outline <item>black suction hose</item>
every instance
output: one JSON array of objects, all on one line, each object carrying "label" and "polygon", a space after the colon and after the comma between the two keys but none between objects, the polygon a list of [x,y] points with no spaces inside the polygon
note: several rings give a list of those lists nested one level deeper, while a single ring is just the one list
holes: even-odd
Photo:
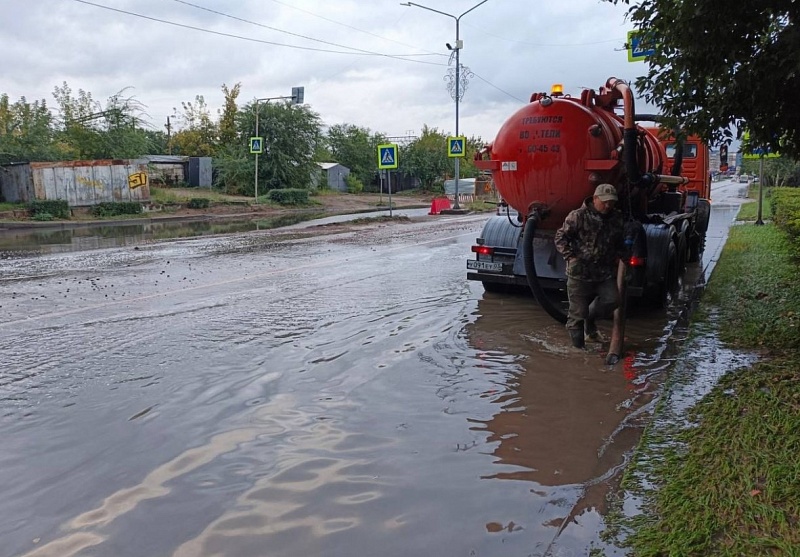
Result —
[{"label": "black suction hose", "polygon": [[523,239],[523,251],[525,271],[528,284],[535,298],[545,311],[558,322],[565,324],[567,320],[567,315],[558,307],[552,302],[538,281],[533,254],[533,243],[535,232],[539,219],[539,215],[536,211],[528,216],[524,226]]}]

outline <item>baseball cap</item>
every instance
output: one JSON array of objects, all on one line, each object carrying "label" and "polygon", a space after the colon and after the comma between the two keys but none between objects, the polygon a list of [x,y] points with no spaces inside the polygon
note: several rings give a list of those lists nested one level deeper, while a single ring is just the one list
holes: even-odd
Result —
[{"label": "baseball cap", "polygon": [[601,184],[595,189],[594,195],[598,197],[602,201],[617,201],[618,199],[616,190],[614,186],[610,184],[604,183],[606,184]]}]

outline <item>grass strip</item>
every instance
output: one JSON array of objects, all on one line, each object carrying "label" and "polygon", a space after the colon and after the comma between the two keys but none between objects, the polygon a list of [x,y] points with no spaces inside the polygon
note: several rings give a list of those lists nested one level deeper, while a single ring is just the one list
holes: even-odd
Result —
[{"label": "grass strip", "polygon": [[727,374],[687,415],[691,427],[676,428],[666,440],[656,431],[645,435],[635,460],[646,464],[648,480],[655,483],[646,489],[644,513],[627,521],[625,545],[637,556],[748,555],[800,555],[800,383],[799,328],[800,292],[797,263],[784,233],[771,225],[759,226],[734,226],[691,327],[707,330],[713,320],[722,341],[736,348],[760,350],[764,357],[756,365]]},{"label": "grass strip", "polygon": [[710,310],[719,311],[719,332],[722,340],[736,348],[759,348],[782,351],[800,349],[800,283],[798,279],[799,266],[791,257],[791,246],[785,234],[772,225],[757,226],[746,225],[732,227],[718,265],[715,269],[703,298],[704,303],[696,315],[695,320],[704,320]]},{"label": "grass strip", "polygon": [[[756,221],[758,216],[758,190],[753,191],[752,188],[748,195],[756,200],[743,203],[737,216],[737,219],[743,221]],[[765,188],[763,194],[761,215],[763,220],[768,220],[772,218],[772,211],[771,207],[772,201],[770,188]]]}]

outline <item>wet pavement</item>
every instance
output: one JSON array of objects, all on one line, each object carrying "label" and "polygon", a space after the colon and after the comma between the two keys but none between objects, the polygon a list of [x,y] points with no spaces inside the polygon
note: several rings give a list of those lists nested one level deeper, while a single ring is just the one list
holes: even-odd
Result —
[{"label": "wet pavement", "polygon": [[569,348],[563,328],[545,315],[530,298],[493,295],[465,279],[465,261],[486,217],[479,215],[443,217],[305,236],[290,228],[79,251],[15,253],[0,264],[0,556],[204,556],[585,555],[591,547],[615,551],[599,539],[606,499],[640,434],[681,341],[675,337],[697,283],[703,283],[718,257],[728,228],[738,208],[738,184],[727,193],[715,183],[715,204],[703,264],[693,266],[679,301],[663,312],[632,311],[623,362],[605,367],[601,347],[584,352]]}]

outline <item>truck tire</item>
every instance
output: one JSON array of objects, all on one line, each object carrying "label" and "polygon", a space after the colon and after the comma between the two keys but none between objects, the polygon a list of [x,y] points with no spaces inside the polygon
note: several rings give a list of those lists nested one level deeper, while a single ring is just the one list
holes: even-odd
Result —
[{"label": "truck tire", "polygon": [[648,287],[644,296],[647,302],[651,307],[660,308],[666,307],[669,301],[669,297],[675,293],[679,285],[679,264],[677,250],[674,242],[670,241],[667,253],[667,262],[663,278],[658,282]]},{"label": "truck tire", "polygon": [[695,235],[689,242],[688,262],[693,263],[700,261],[702,254],[704,250],[706,238],[705,233]]},{"label": "truck tire", "polygon": [[706,234],[709,223],[711,210],[709,201],[705,199],[700,199],[697,208],[697,214],[694,231],[689,241],[689,247],[688,262],[699,262],[705,247],[706,239]]},{"label": "truck tire", "polygon": [[681,232],[678,236],[676,245],[677,265],[677,271],[679,275],[684,273],[689,258],[687,237],[685,232]]}]

